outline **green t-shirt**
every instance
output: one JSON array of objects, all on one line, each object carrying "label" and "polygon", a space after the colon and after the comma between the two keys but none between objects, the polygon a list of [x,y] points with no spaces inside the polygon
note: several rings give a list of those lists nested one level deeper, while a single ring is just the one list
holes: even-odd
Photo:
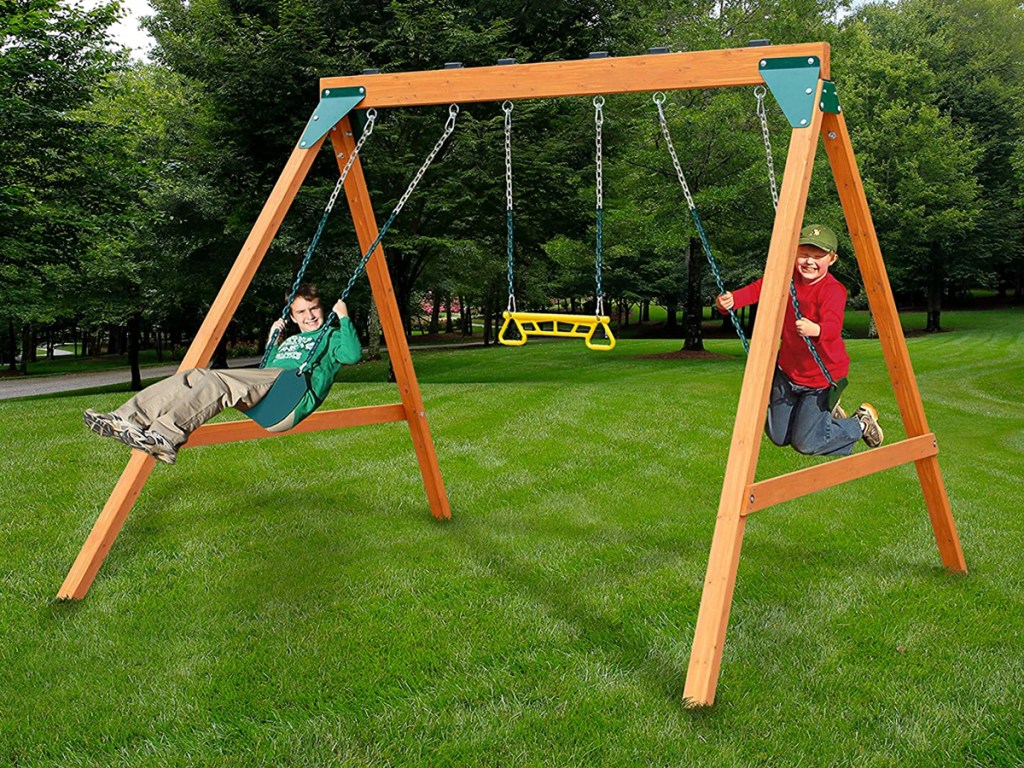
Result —
[{"label": "green t-shirt", "polygon": [[[311,389],[300,401],[294,412],[296,424],[318,408],[327,397],[341,364],[354,364],[361,359],[361,345],[351,320],[346,317],[340,319],[340,328],[330,330],[321,341],[312,357],[307,369],[310,373]],[[320,333],[320,329],[293,335],[280,344],[273,347],[266,368],[297,369],[307,357]]]}]

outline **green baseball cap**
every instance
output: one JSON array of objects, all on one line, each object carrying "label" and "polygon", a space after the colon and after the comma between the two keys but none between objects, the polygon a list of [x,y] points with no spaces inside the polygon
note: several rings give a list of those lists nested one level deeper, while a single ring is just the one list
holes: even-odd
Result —
[{"label": "green baseball cap", "polygon": [[836,252],[838,243],[837,237],[833,230],[823,225],[817,224],[813,224],[805,227],[801,230],[798,245],[812,245],[828,252]]}]

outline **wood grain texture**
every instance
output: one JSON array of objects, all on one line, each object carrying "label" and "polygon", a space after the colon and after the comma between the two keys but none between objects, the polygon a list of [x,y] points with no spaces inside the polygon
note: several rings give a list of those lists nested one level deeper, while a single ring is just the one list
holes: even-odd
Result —
[{"label": "wood grain texture", "polygon": [[830,55],[827,43],[801,44],[695,52],[659,54],[412,72],[321,78],[320,89],[361,86],[366,88],[366,96],[358,109],[529,99],[667,90],[763,85],[758,63],[765,58],[817,56],[821,63],[821,78],[829,79]]}]

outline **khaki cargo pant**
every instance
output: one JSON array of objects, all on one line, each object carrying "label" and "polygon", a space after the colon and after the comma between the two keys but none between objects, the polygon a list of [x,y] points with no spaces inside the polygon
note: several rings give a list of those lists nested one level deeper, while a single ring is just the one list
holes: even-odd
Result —
[{"label": "khaki cargo pant", "polygon": [[[255,369],[208,369],[198,368],[176,374],[144,389],[115,411],[117,415],[144,428],[157,431],[176,447],[186,442],[190,433],[228,407],[244,411],[258,403],[267,393],[283,369],[279,368]],[[291,427],[293,419],[289,416],[268,431],[283,431]]]}]

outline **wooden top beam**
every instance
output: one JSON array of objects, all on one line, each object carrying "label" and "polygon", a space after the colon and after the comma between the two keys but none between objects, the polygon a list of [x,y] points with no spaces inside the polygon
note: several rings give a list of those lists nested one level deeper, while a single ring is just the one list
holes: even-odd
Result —
[{"label": "wooden top beam", "polygon": [[668,90],[763,85],[758,63],[765,58],[816,56],[821,60],[821,79],[830,79],[830,54],[827,42],[801,44],[739,48],[711,51],[660,54],[454,69],[320,78],[320,89],[359,86],[366,87],[366,97],[359,105],[359,109],[512,100]]}]

